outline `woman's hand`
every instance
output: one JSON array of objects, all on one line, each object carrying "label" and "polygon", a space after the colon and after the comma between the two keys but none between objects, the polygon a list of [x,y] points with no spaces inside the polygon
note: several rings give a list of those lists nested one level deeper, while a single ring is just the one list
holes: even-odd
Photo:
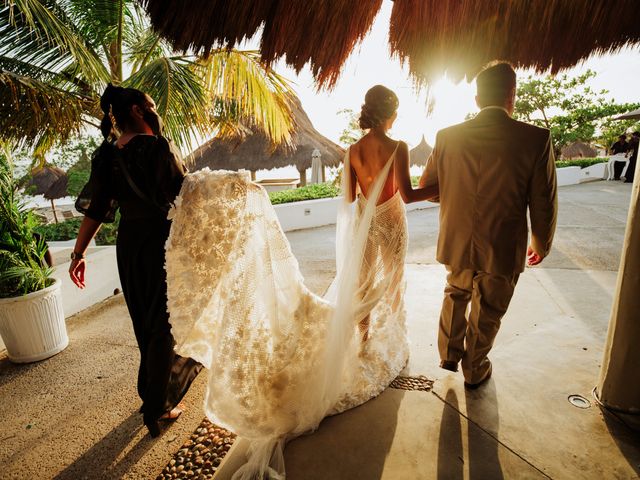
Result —
[{"label": "woman's hand", "polygon": [[71,261],[69,271],[70,277],[73,282],[77,287],[81,289],[85,288],[85,272],[86,264],[85,259],[76,259]]},{"label": "woman's hand", "polygon": [[77,287],[81,289],[85,288],[85,275],[86,263],[84,257],[86,251],[89,244],[101,226],[101,223],[89,217],[85,216],[80,226],[75,246],[73,252],[69,272],[71,279]]}]

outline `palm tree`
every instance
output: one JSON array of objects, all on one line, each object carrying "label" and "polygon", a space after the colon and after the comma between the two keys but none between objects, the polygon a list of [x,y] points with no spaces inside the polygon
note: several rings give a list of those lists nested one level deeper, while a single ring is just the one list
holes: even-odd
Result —
[{"label": "palm tree", "polygon": [[292,122],[289,101],[291,90],[285,79],[262,64],[258,52],[221,49],[213,52],[206,58],[177,53],[150,28],[147,16],[135,0],[3,0],[0,10],[0,142],[32,148],[36,159],[43,163],[45,153],[56,145],[61,145],[88,125],[97,126],[102,115],[99,106],[99,96],[108,82],[141,89],[151,95],[164,119],[166,133],[183,149],[190,150],[198,138],[241,133],[250,127],[262,130],[276,144],[290,141]]}]

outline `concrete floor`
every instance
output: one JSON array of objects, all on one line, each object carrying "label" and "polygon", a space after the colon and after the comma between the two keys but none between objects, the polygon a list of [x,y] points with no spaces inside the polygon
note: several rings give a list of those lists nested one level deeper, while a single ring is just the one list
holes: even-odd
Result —
[{"label": "concrete floor", "polygon": [[[317,433],[292,441],[285,450],[288,479],[447,479],[554,478],[563,479],[640,478],[640,433],[626,426],[635,420],[604,415],[595,405],[590,392],[597,380],[622,243],[631,187],[617,182],[598,182],[560,188],[560,214],[555,250],[542,265],[523,274],[493,351],[494,376],[486,386],[475,392],[464,391],[461,375],[437,369],[436,328],[445,270],[434,261],[437,230],[437,208],[409,213],[410,241],[407,270],[407,303],[411,358],[404,375],[424,375],[436,381],[432,392],[389,390],[362,406],[324,421]],[[63,353],[41,363],[18,367],[0,358],[0,469],[2,478],[56,479],[97,478],[154,478],[202,419],[203,380],[196,381],[186,400],[189,410],[159,440],[150,440],[142,427],[135,390],[135,380],[138,356],[125,305],[119,296],[67,320],[71,344]],[[287,234],[309,287],[320,294],[328,285],[334,273],[333,226]],[[579,394],[591,401],[592,407],[579,410],[567,401],[570,394]]]}]

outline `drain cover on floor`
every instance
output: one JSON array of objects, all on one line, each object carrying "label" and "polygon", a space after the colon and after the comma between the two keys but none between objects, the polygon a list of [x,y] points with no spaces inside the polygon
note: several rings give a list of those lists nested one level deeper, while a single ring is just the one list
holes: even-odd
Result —
[{"label": "drain cover on floor", "polygon": [[568,396],[568,399],[571,404],[576,407],[584,409],[589,408],[591,405],[590,401],[581,395],[575,394]]},{"label": "drain cover on floor", "polygon": [[398,376],[390,385],[391,388],[405,390],[416,390],[430,392],[433,385],[433,381],[424,376],[409,377],[407,376]]}]

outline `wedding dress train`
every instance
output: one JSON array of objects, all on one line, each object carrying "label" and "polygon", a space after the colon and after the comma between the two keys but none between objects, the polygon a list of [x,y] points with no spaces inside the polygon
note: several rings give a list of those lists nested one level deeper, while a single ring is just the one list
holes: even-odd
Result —
[{"label": "wedding dress train", "polygon": [[[375,182],[368,201],[361,194],[355,204],[342,203],[337,222],[337,275],[324,298],[308,290],[266,192],[241,173],[203,169],[187,176],[170,215],[173,222],[166,250],[169,313],[178,353],[196,359],[209,369],[204,411],[210,420],[251,441],[247,462],[233,478],[284,477],[283,447],[286,440],[315,429],[324,417],[359,405],[382,392],[404,367],[408,358],[405,322],[403,273],[407,239],[404,203],[398,193],[384,203],[376,205],[393,160],[393,155]],[[364,319],[369,319],[368,339],[363,341],[357,325]],[[348,185],[351,168],[346,154],[342,186]]]}]

